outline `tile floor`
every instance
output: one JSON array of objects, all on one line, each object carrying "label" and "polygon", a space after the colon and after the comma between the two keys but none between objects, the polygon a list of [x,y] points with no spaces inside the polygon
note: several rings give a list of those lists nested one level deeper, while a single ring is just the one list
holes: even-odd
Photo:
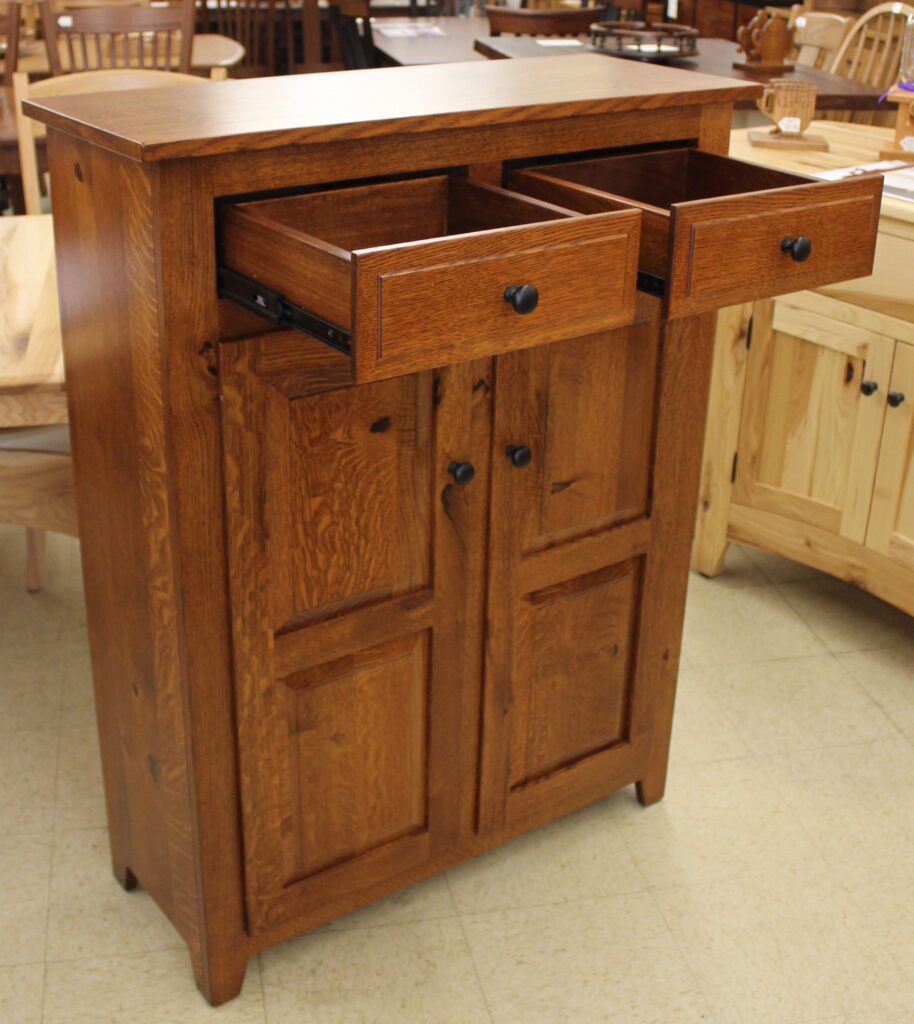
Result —
[{"label": "tile floor", "polygon": [[207,1007],[194,989],[185,952],[175,932],[142,890],[125,895],[110,878],[76,543],[52,537],[48,587],[32,598],[22,590],[22,542],[18,530],[0,530],[0,1024],[478,1024],[698,1024],[914,1024],[914,621],[844,584],[757,552],[733,548],[722,578],[692,580],[669,788],[664,802],[643,810],[629,790],[499,850],[262,955],[250,964],[243,995],[216,1012]]}]

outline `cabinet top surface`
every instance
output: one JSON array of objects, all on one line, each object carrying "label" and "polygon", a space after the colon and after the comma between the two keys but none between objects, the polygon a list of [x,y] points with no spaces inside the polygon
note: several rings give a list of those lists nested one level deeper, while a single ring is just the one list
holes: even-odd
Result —
[{"label": "cabinet top surface", "polygon": [[151,161],[274,148],[280,146],[493,125],[709,103],[732,103],[760,95],[760,86],[744,82],[595,55],[569,57],[377,69],[207,83],[193,90],[193,98],[184,87],[143,90],[141,96],[125,92],[51,98],[23,105],[28,113],[44,123],[137,160]]}]

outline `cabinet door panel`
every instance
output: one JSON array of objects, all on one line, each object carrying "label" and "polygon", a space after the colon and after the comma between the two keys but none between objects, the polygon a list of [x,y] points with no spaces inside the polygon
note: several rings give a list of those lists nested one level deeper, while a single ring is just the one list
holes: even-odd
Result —
[{"label": "cabinet door panel", "polygon": [[[416,868],[472,827],[477,730],[491,367],[484,361],[352,388],[329,386],[326,368],[302,370],[301,347],[268,337],[222,346],[221,373],[230,584],[248,903],[253,929],[268,929],[346,896],[356,905],[361,891]],[[471,485],[457,489],[446,468],[457,459],[473,461],[479,476]]]},{"label": "cabinet door panel", "polygon": [[890,389],[896,397],[903,396],[900,403],[887,409],[866,545],[914,569],[914,345],[897,342]]},{"label": "cabinet door panel", "polygon": [[[649,477],[652,455],[658,341],[656,323],[644,322],[616,331],[498,358],[496,373],[485,687],[478,827],[484,832],[522,824],[550,805],[555,813],[597,797],[610,780],[630,781],[639,750],[632,715],[637,666],[632,655],[640,605],[644,555],[649,543]],[[526,468],[516,468],[504,453],[516,444],[530,447],[534,456]]]},{"label": "cabinet door panel", "polygon": [[[885,408],[893,340],[778,301],[756,303],[747,373],[746,398],[740,436],[734,496],[737,503],[795,518],[859,543],[865,536]],[[875,383],[876,391],[866,395],[861,385]]]}]

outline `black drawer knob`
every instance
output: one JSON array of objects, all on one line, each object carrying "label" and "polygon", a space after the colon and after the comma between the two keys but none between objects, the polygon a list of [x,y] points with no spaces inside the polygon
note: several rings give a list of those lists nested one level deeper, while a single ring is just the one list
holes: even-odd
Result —
[{"label": "black drawer knob", "polygon": [[538,305],[539,295],[537,288],[530,284],[508,286],[504,291],[504,300],[511,305],[515,312],[524,315],[532,313]]},{"label": "black drawer knob", "polygon": [[532,451],[527,445],[511,445],[506,448],[506,456],[514,467],[520,469],[526,468],[532,462]]},{"label": "black drawer knob", "polygon": [[782,241],[780,247],[782,252],[789,253],[791,259],[797,262],[805,262],[810,256],[812,252],[812,244],[810,239],[804,235],[799,235],[795,239],[789,236],[785,237]]},{"label": "black drawer knob", "polygon": [[458,486],[465,486],[471,482],[475,474],[475,470],[472,464],[468,462],[452,461],[448,467],[448,471]]},{"label": "black drawer knob", "polygon": [[903,393],[895,391],[890,391],[887,396],[887,402],[890,407],[896,408],[904,402],[905,396]]},{"label": "black drawer knob", "polygon": [[878,382],[870,380],[868,381],[861,381],[860,389],[863,395],[868,397],[874,394],[878,391]]}]

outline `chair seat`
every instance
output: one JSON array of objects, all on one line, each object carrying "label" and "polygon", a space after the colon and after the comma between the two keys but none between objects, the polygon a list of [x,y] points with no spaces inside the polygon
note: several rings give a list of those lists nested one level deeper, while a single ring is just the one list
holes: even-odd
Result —
[{"label": "chair seat", "polygon": [[71,455],[70,433],[68,424],[56,424],[46,426],[4,429],[0,431],[0,451],[23,451],[67,455]]}]

